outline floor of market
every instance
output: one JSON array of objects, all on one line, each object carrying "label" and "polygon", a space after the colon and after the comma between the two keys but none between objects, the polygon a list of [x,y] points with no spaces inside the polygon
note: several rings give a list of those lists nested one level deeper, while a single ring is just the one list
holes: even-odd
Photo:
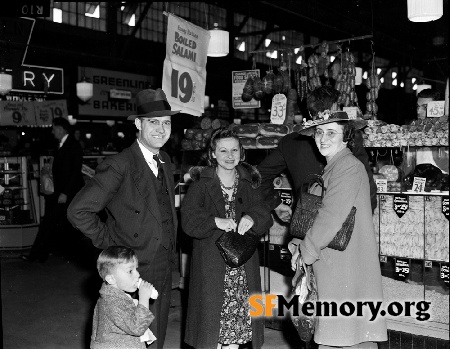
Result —
[{"label": "floor of market", "polygon": [[[95,267],[95,260],[90,252],[83,253],[83,262],[75,260],[69,262],[62,256],[57,254],[51,255],[45,263],[31,263],[23,261],[19,255],[28,251],[0,251],[1,261],[1,297],[3,325],[3,348],[66,349],[88,349],[91,332],[91,319],[101,282]],[[190,347],[183,343],[183,323],[185,311],[184,292],[176,287],[172,292],[172,303],[166,339],[165,348],[172,349],[181,348],[186,349]],[[288,324],[281,331],[265,327],[265,349],[284,349],[305,348],[295,332]],[[249,349],[249,345],[244,348]]]}]

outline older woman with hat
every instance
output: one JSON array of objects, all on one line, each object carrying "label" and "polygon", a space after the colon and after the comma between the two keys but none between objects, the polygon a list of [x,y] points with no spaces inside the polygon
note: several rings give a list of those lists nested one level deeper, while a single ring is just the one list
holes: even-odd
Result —
[{"label": "older woman with hat", "polygon": [[[353,156],[351,150],[355,130],[366,126],[366,121],[361,119],[349,119],[346,112],[325,110],[317,115],[315,119],[305,122],[300,134],[313,136],[317,147],[327,162],[322,176],[324,183],[324,191],[323,203],[313,224],[303,240],[293,239],[288,246],[293,253],[292,267],[295,271],[298,252],[306,265],[312,265],[317,281],[319,302],[336,302],[338,311],[345,302],[351,302],[357,308],[357,302],[383,302],[381,273],[379,263],[377,246],[373,226],[368,176],[362,163]],[[317,316],[314,339],[321,349],[330,347],[377,348],[376,342],[388,340],[385,319],[380,316],[371,322],[371,314],[367,305],[363,309],[362,315],[354,313],[350,316],[339,314],[335,316]],[[349,244],[344,251],[338,251],[327,247],[341,228],[353,206],[356,207],[355,224]],[[312,194],[320,195],[323,189],[317,184],[309,189]]]},{"label": "older woman with hat", "polygon": [[[169,155],[160,149],[169,139],[171,132],[171,116],[180,112],[172,110],[162,89],[145,89],[136,94],[137,114],[128,116],[128,120],[133,121],[138,131],[137,141],[117,155],[108,157],[97,167],[95,175],[75,197],[68,209],[68,217],[72,224],[90,239],[96,247],[104,249],[110,246],[125,246],[133,249],[139,260],[139,273],[143,279],[153,284],[160,296],[150,306],[150,310],[156,317],[150,328],[157,338],[156,347],[163,348],[167,326],[172,284],[171,277],[171,266],[175,259],[175,247],[177,224],[177,219],[174,202],[174,181],[171,169]],[[95,347],[103,347],[105,338],[93,336],[91,344]],[[106,222],[100,219],[99,212],[104,210],[107,215]]]}]

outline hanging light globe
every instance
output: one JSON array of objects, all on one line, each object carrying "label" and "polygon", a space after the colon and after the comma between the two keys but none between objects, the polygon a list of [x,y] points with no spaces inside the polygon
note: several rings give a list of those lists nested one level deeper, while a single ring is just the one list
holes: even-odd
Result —
[{"label": "hanging light globe", "polygon": [[207,56],[214,57],[223,57],[228,55],[229,51],[229,32],[219,28],[218,23],[214,23],[214,28],[208,31],[211,35],[209,44],[208,49]]},{"label": "hanging light globe", "polygon": [[5,72],[5,69],[2,67],[0,71],[0,93],[1,95],[5,95],[11,91],[12,89],[12,75]]},{"label": "hanging light globe", "polygon": [[77,97],[84,102],[88,101],[89,99],[93,97],[93,84],[87,81],[85,77],[83,77],[81,82],[76,83],[76,89]]},{"label": "hanging light globe", "polygon": [[443,13],[443,0],[408,0],[407,3],[408,19],[413,22],[425,22],[434,21],[442,17]]}]

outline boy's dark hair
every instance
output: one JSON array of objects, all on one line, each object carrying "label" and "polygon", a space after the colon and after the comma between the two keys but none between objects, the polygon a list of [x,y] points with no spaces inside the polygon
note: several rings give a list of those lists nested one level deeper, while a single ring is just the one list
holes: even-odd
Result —
[{"label": "boy's dark hair", "polygon": [[227,128],[222,128],[213,132],[208,148],[207,155],[207,162],[209,166],[218,166],[217,160],[212,156],[215,151],[217,146],[217,142],[221,139],[228,138],[233,138],[237,140],[239,144],[240,150],[240,162],[245,161],[245,151],[236,133],[232,131]]},{"label": "boy's dark hair", "polygon": [[439,100],[440,96],[440,92],[434,89],[424,89],[418,93],[417,98],[432,98],[434,102],[435,101]]},{"label": "boy's dark hair", "polygon": [[116,265],[129,262],[135,260],[137,261],[137,257],[134,251],[130,248],[122,246],[111,246],[101,252],[97,260],[97,269],[101,278],[104,280],[106,276],[111,274],[112,270]]},{"label": "boy's dark hair", "polygon": [[62,117],[57,117],[59,118],[54,118],[52,124],[55,126],[59,126],[63,128],[68,134],[70,129],[70,124],[68,120]]},{"label": "boy's dark hair", "polygon": [[311,116],[315,116],[320,112],[322,112],[328,109],[331,110],[332,106],[339,98],[340,92],[335,89],[331,86],[321,86],[311,91],[307,96],[307,108],[311,115]]}]

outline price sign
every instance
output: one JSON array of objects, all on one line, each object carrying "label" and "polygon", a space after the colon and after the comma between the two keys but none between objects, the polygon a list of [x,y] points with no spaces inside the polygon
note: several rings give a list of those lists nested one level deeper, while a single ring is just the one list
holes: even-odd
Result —
[{"label": "price sign", "polygon": [[405,259],[396,258],[395,261],[395,272],[397,276],[398,279],[403,280],[407,278],[410,272],[410,265],[409,260]]},{"label": "price sign", "polygon": [[448,287],[449,285],[449,265],[447,264],[441,264],[440,267],[440,277],[444,282]]},{"label": "price sign", "polygon": [[449,196],[445,196],[441,198],[443,199],[442,200],[441,207],[442,212],[447,219],[448,221],[449,219]]},{"label": "price sign", "polygon": [[444,109],[445,101],[432,101],[427,103],[427,117],[440,117],[444,115]]},{"label": "price sign", "polygon": [[271,118],[271,123],[276,124],[283,124],[286,116],[286,109],[287,99],[285,95],[283,94],[277,94],[273,97],[272,102],[272,106],[270,120]]},{"label": "price sign", "polygon": [[401,218],[406,212],[409,208],[409,199],[407,195],[402,195],[404,194],[398,195],[398,194],[393,196],[393,209],[399,218]]},{"label": "price sign", "polygon": [[66,100],[53,100],[51,101],[39,102],[35,102],[35,116],[37,125],[51,125],[54,118],[62,117],[66,118],[68,117]]},{"label": "price sign", "polygon": [[344,111],[347,113],[349,119],[357,119],[359,108],[357,107],[344,107],[343,110]]},{"label": "price sign", "polygon": [[432,268],[432,261],[425,261],[424,264],[425,268]]},{"label": "price sign", "polygon": [[426,180],[426,178],[420,177],[414,177],[412,189],[413,192],[418,193],[424,192]]},{"label": "price sign", "polygon": [[376,179],[377,192],[387,192],[387,179]]},{"label": "price sign", "polygon": [[292,196],[292,192],[291,190],[281,189],[279,190],[279,194],[281,198],[282,203],[288,206],[291,206],[293,201]]},{"label": "price sign", "polygon": [[169,14],[168,21],[166,43],[166,57],[164,63],[162,89],[165,91],[167,99],[173,110],[181,110],[182,112],[196,116],[201,116],[204,111],[205,88],[206,82],[206,68],[207,54],[210,38],[210,33],[206,30],[172,14]]},{"label": "price sign", "polygon": [[17,101],[0,101],[0,126],[30,126],[36,124],[35,117],[34,102],[30,101],[29,102]]},{"label": "price sign", "polygon": [[381,255],[380,254],[379,259],[381,263],[386,263],[387,261],[387,256]]}]

